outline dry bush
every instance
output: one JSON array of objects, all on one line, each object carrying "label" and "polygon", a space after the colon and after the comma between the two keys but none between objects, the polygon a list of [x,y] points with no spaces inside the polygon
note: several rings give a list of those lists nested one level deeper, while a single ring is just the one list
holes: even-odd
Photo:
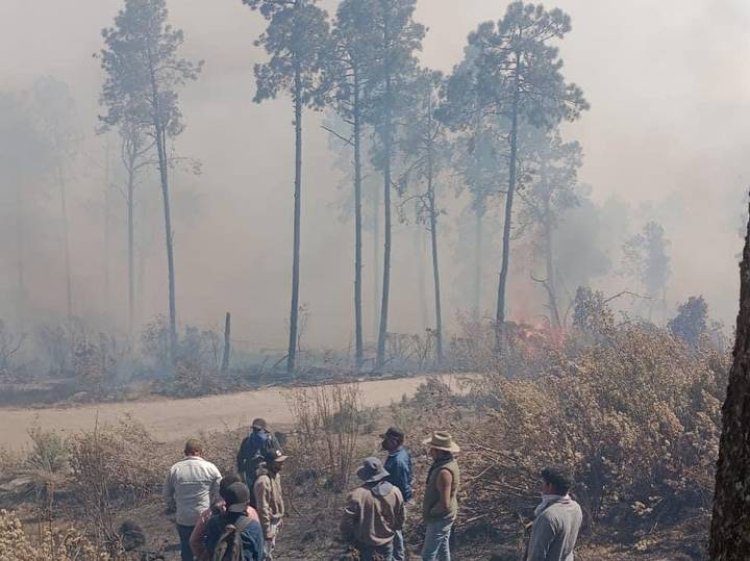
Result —
[{"label": "dry bush", "polygon": [[292,388],[287,394],[287,400],[295,421],[295,429],[298,434],[301,453],[310,458],[320,457],[322,448],[324,468],[333,489],[338,492],[348,488],[349,479],[354,467],[357,440],[362,424],[362,411],[360,390],[358,384],[332,384],[321,386]]},{"label": "dry bush", "polygon": [[49,530],[44,533],[41,540],[35,543],[29,538],[17,516],[5,510],[0,510],[0,561],[114,561],[114,557],[100,549],[91,542],[79,531],[74,528]]},{"label": "dry bush", "polygon": [[88,500],[97,501],[115,499],[131,503],[151,495],[159,490],[168,466],[168,461],[161,453],[158,445],[144,426],[129,417],[125,417],[119,424],[112,426],[97,426],[94,430],[80,432],[68,439],[73,485],[81,491],[80,495]]},{"label": "dry bush", "polygon": [[561,350],[544,350],[545,361],[536,363],[539,369],[536,379],[510,380],[499,374],[489,374],[474,390],[486,397],[485,421],[460,431],[466,445],[471,484],[466,503],[470,515],[493,518],[495,524],[508,528],[517,527],[517,516],[534,506],[539,468],[560,462],[575,467],[578,496],[591,521],[603,520],[618,523],[633,516],[657,522],[676,518],[682,508],[709,508],[711,499],[714,463],[720,431],[720,410],[727,373],[727,357],[711,349],[694,352],[663,330],[622,324],[606,337],[584,346],[573,333]]},{"label": "dry bush", "polygon": [[31,440],[31,448],[23,464],[23,472],[31,479],[31,486],[43,515],[51,526],[55,497],[58,490],[65,482],[69,473],[69,454],[63,438],[56,432],[41,429],[38,425],[29,429],[29,436]]}]

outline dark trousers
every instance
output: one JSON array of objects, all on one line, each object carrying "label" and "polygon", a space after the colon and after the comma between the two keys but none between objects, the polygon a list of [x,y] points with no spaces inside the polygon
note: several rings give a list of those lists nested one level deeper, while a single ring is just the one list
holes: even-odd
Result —
[{"label": "dark trousers", "polygon": [[360,561],[392,561],[393,557],[393,541],[381,546],[374,546],[363,544],[357,544],[357,548],[360,554]]},{"label": "dark trousers", "polygon": [[178,524],[177,529],[180,541],[181,561],[195,561],[190,547],[189,540],[195,526],[184,526]]}]

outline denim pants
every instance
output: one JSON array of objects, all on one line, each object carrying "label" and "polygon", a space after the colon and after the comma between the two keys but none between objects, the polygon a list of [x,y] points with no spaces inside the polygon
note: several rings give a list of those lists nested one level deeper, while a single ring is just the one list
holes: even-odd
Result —
[{"label": "denim pants", "polygon": [[405,561],[406,557],[405,544],[403,530],[397,530],[394,537],[393,542],[393,561]]},{"label": "denim pants", "polygon": [[193,554],[189,542],[194,526],[184,526],[178,524],[177,529],[180,541],[181,561],[194,561]]},{"label": "denim pants", "polygon": [[425,527],[425,538],[422,553],[422,561],[451,561],[449,546],[449,542],[451,531],[453,524],[453,520],[445,520],[447,521],[431,522],[427,523]]},{"label": "denim pants", "polygon": [[390,542],[381,546],[374,546],[363,544],[358,544],[357,548],[360,554],[360,561],[393,561],[393,541]]}]

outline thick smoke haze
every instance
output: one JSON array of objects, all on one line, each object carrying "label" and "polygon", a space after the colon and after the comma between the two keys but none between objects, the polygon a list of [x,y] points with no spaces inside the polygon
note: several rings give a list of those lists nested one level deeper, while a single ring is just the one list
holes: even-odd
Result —
[{"label": "thick smoke haze", "polygon": [[[661,223],[671,244],[671,276],[667,294],[670,310],[691,295],[704,294],[714,316],[731,326],[737,307],[737,255],[742,246],[738,234],[749,177],[747,164],[750,147],[750,3],[743,0],[670,0],[666,1],[558,0],[544,4],[561,8],[572,17],[573,30],[560,45],[566,78],[580,85],[592,107],[579,121],[564,128],[565,138],[579,140],[585,153],[579,181],[590,186],[594,203],[627,212],[626,226],[632,235],[651,219]],[[233,312],[235,339],[256,348],[282,348],[286,341],[290,285],[294,156],[291,102],[287,99],[254,105],[253,64],[266,59],[254,42],[265,22],[237,0],[207,1],[169,1],[171,23],[185,32],[184,56],[206,62],[198,81],[187,85],[181,95],[187,130],[175,141],[179,154],[202,161],[201,175],[177,171],[173,182],[179,323],[219,327],[225,311]],[[123,201],[117,189],[112,192],[108,295],[105,280],[103,223],[105,138],[94,134],[103,75],[93,54],[102,48],[101,28],[108,27],[121,6],[120,0],[37,1],[3,0],[0,4],[0,52],[4,52],[0,91],[23,95],[38,77],[49,75],[66,82],[76,103],[77,127],[83,138],[69,174],[74,313],[125,328],[127,284]],[[347,347],[352,341],[353,224],[340,218],[351,189],[330,146],[330,135],[320,128],[324,115],[307,112],[304,121],[303,233],[301,301],[308,312],[303,346]],[[507,2],[482,0],[420,0],[414,19],[429,27],[420,62],[447,73],[461,58],[467,34],[483,21],[502,18]],[[147,176],[138,187],[139,293],[139,324],[166,312],[166,274],[157,180]],[[54,223],[36,238],[30,222],[29,288],[34,312],[42,319],[66,313],[63,262]],[[426,327],[420,297],[420,273],[415,265],[413,224],[395,225],[391,332],[420,332]],[[465,200],[456,201],[453,184],[442,184],[445,309],[449,330],[471,302],[460,280],[459,222]],[[523,255],[517,255],[510,285],[509,318],[534,320],[543,310],[543,293],[530,282]],[[369,230],[365,239],[365,326],[367,339],[372,339],[373,250]],[[10,313],[16,273],[12,259],[0,261],[0,317]],[[492,314],[500,253],[492,248],[484,265],[486,293],[482,307]],[[592,281],[609,294],[623,290],[631,281],[612,273]],[[110,138],[111,181],[118,183],[117,136]],[[54,194],[39,193],[52,218],[57,207]],[[426,291],[431,289],[427,252],[423,260]],[[597,235],[616,227],[616,216]],[[337,2],[322,2],[331,14]],[[490,210],[499,217],[499,204]]]}]

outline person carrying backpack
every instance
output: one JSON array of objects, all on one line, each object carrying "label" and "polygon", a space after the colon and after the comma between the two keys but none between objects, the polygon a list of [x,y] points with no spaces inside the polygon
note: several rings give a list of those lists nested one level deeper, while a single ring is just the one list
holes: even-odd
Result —
[{"label": "person carrying backpack", "polygon": [[207,525],[205,544],[206,548],[210,554],[211,561],[264,561],[264,542],[260,522],[246,515],[250,492],[246,485],[240,482],[231,484],[223,490],[223,498],[226,504],[226,512],[222,514],[215,514],[209,521]]},{"label": "person carrying backpack", "polygon": [[344,539],[358,550],[360,561],[372,561],[376,559],[384,561],[393,561],[394,541],[398,531],[403,528],[404,518],[404,501],[401,491],[388,481],[389,474],[377,457],[366,458],[356,474],[364,484],[349,493],[340,526]]},{"label": "person carrying backpack", "polygon": [[[267,424],[265,420],[261,418],[257,418],[252,421],[251,429],[249,435],[242,440],[237,456],[237,472],[243,476],[246,484],[251,491],[254,488],[257,472],[263,460],[263,453],[269,449],[275,449],[280,448],[275,437],[267,428]],[[253,507],[257,506],[253,496],[251,496],[250,503]]]}]

